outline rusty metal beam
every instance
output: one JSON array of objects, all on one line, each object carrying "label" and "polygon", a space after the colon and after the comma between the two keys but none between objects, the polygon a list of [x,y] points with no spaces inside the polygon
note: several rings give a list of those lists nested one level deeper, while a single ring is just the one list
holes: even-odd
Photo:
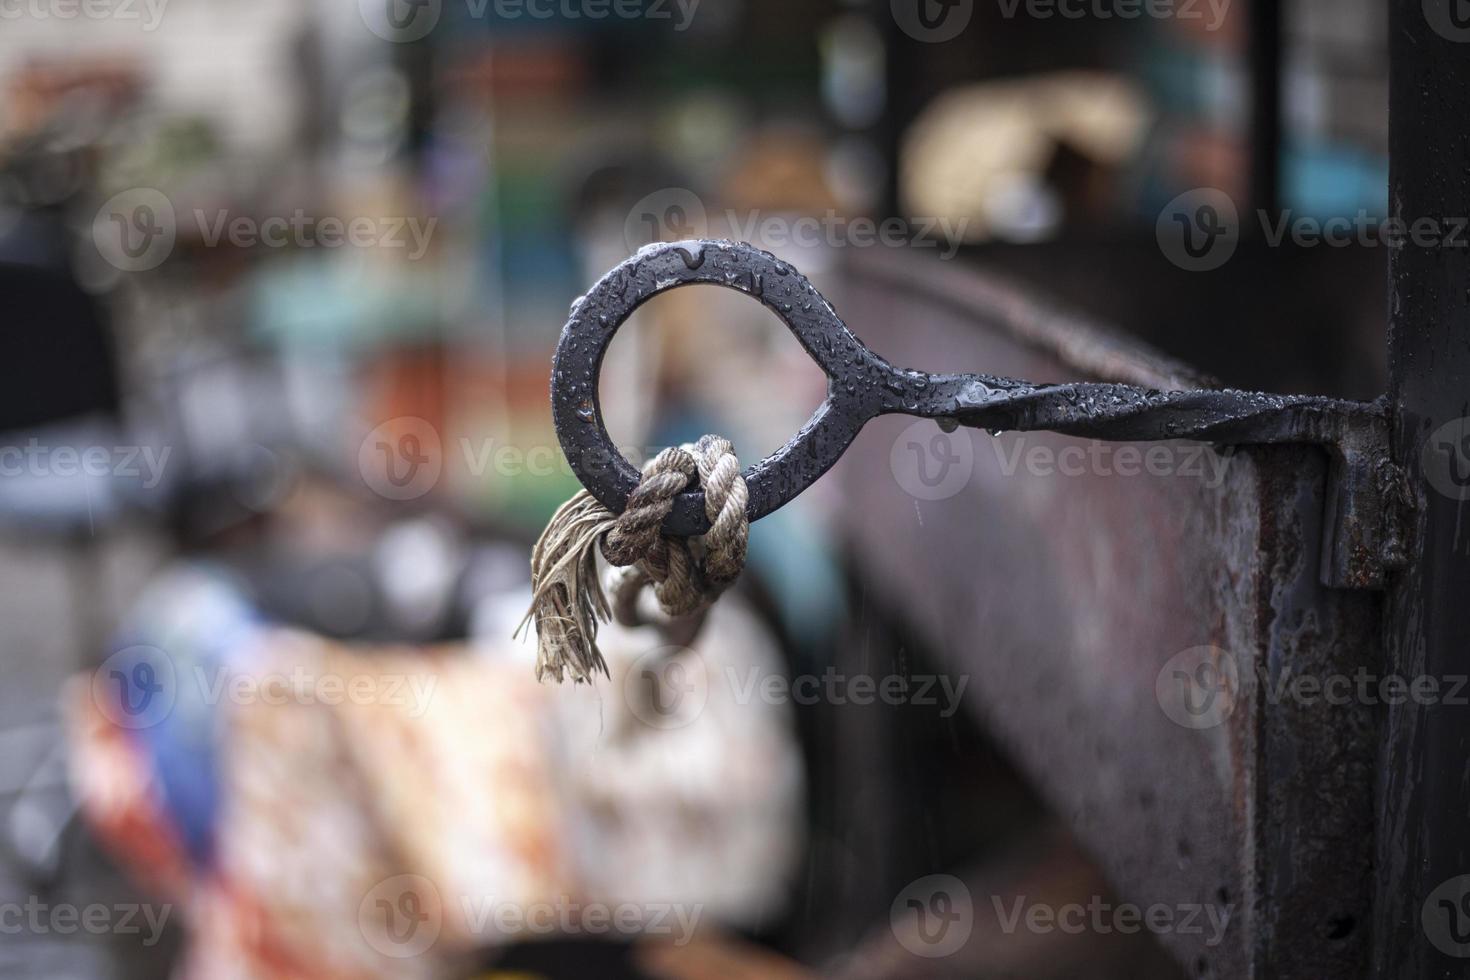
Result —
[{"label": "rusty metal beam", "polygon": [[[1063,477],[1005,463],[1038,446],[1055,456],[1088,444],[1060,434],[1008,432],[997,438],[963,429],[945,437],[956,469],[970,475],[943,495],[925,494],[902,476],[914,421],[878,419],[834,472],[844,502],[839,518],[875,593],[910,611],[946,673],[972,679],[965,692],[976,714],[1104,869],[1110,883],[1127,901],[1228,907],[1233,925],[1215,946],[1181,934],[1161,939],[1189,975],[1208,979],[1362,977],[1366,967],[1372,892],[1372,787],[1377,737],[1371,705],[1307,703],[1278,693],[1291,678],[1347,675],[1374,662],[1379,602],[1372,593],[1323,587],[1315,560],[1329,527],[1324,501],[1330,459],[1313,445],[1258,446],[1233,452],[1219,482],[1182,475],[1121,477],[1092,472]],[[1040,377],[1086,377],[1064,345],[1038,344],[995,320],[985,275],[934,263],[918,288],[893,287],[920,264],[885,255],[861,257],[837,295],[861,336],[906,362],[941,364],[982,361],[997,371]],[[1204,646],[1231,652],[1239,666],[1239,690],[1227,715],[1185,730],[1156,701],[1158,679],[1186,652]],[[1152,353],[1120,343],[1113,361],[1133,372],[1152,362]]]}]

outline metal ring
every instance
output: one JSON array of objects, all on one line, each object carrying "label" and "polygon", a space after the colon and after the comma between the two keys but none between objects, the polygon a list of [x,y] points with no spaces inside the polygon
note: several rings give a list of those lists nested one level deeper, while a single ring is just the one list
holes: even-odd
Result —
[{"label": "metal ring", "polygon": [[[615,513],[621,513],[640,478],[639,471],[616,449],[605,427],[598,394],[598,380],[604,355],[619,327],[643,303],[668,289],[697,284],[720,285],[756,298],[780,318],[828,377],[828,397],[803,427],[784,447],[744,471],[749,490],[748,517],[758,521],[803,491],[834,464],[869,418],[894,409],[890,402],[906,385],[905,376],[916,372],[900,372],[865,347],[840,319],[831,305],[801,273],[770,254],[747,244],[727,241],[684,241],[650,245],[613,269],[573,305],[555,353],[551,384],[553,418],[559,441],[575,474],[596,499]],[[681,493],[663,527],[668,533],[685,536],[704,533],[709,527],[700,490]]]}]

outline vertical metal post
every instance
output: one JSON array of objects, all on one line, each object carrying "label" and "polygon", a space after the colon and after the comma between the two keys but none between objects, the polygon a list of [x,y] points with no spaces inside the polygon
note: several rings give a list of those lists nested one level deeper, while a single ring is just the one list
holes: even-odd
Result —
[{"label": "vertical metal post", "polygon": [[[1395,461],[1403,466],[1422,503],[1408,566],[1391,585],[1385,605],[1385,671],[1407,678],[1449,678],[1470,673],[1470,493],[1459,494],[1442,473],[1462,473],[1470,430],[1456,427],[1470,412],[1470,260],[1462,232],[1450,238],[1450,230],[1470,215],[1470,23],[1457,10],[1460,0],[1392,0],[1390,7],[1390,212],[1410,231],[1390,253],[1390,391]],[[1470,971],[1470,945],[1454,946],[1470,934],[1470,904],[1456,879],[1470,873],[1470,707],[1412,698],[1386,707],[1378,802],[1378,869],[1374,924],[1374,976],[1396,978],[1465,977]]]}]

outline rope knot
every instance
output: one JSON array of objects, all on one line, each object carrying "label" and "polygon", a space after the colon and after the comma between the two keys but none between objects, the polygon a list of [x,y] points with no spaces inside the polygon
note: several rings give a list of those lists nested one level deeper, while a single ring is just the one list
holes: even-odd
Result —
[{"label": "rope knot", "polygon": [[[638,626],[637,595],[650,582],[663,613],[676,619],[704,611],[738,576],[745,562],[748,540],[748,490],[730,441],[708,434],[691,447],[669,447],[649,461],[622,514],[614,516],[584,489],[557,510],[534,548],[531,561],[533,597],[531,607],[517,632],[534,619],[538,641],[537,678],[551,674],[559,683],[568,672],[574,682],[587,682],[597,671],[609,676],[605,661],[595,642],[598,626],[616,614],[620,623]],[[705,535],[691,539],[663,534],[662,525],[677,499],[697,479],[704,491],[706,515],[711,525]],[[607,562],[622,569],[614,581],[615,605],[610,606],[597,574],[596,553],[599,544]]]}]

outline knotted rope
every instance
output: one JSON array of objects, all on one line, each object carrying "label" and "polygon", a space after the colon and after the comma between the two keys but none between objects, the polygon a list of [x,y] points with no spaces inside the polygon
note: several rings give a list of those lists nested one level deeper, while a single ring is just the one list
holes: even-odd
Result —
[{"label": "knotted rope", "polygon": [[[749,530],[747,514],[748,490],[730,441],[708,434],[691,447],[670,447],[648,463],[622,514],[614,515],[583,489],[556,512],[531,553],[532,605],[516,634],[534,619],[538,639],[537,678],[550,674],[560,683],[568,672],[574,682],[587,682],[597,672],[609,673],[595,639],[600,622],[616,616],[620,623],[638,626],[637,595],[650,582],[663,613],[676,619],[704,611],[738,576],[745,562]],[[677,498],[698,476],[711,529],[698,539],[665,535],[660,528]],[[625,569],[614,578],[614,602],[611,606],[598,577],[596,557],[598,543],[608,563]]]}]

